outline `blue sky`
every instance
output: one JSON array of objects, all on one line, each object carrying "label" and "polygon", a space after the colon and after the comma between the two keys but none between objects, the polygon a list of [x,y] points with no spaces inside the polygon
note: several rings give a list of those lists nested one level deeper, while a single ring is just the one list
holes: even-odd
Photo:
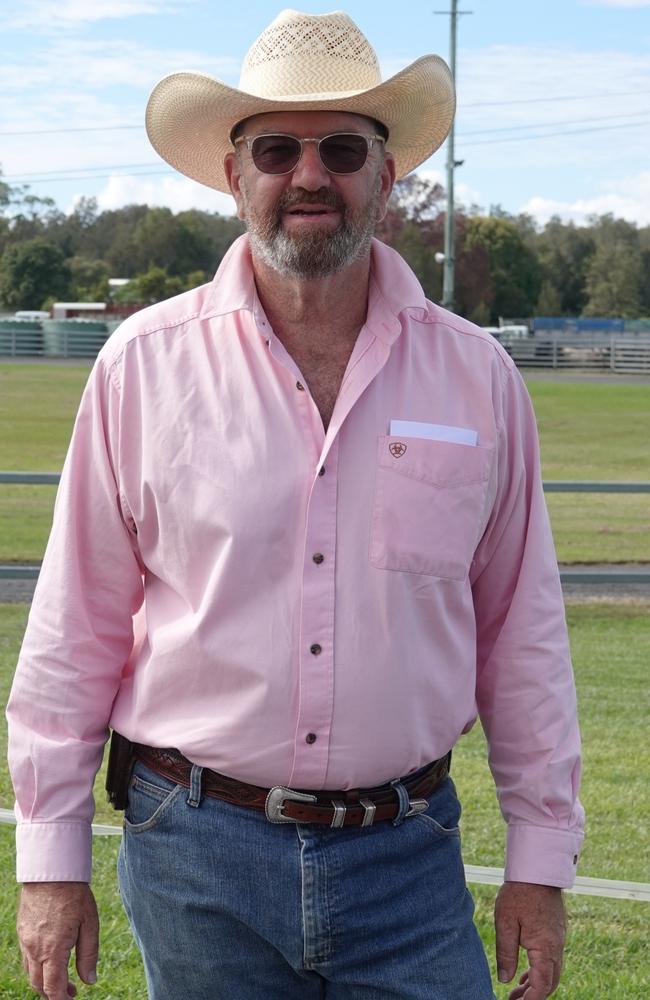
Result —
[{"label": "blue sky", "polygon": [[[650,0],[467,0],[460,8],[474,12],[460,18],[457,73],[459,103],[456,154],[464,163],[455,176],[461,200],[484,208],[499,204],[510,212],[528,211],[543,223],[553,212],[580,221],[592,214],[608,212],[650,226]],[[237,86],[241,61],[251,43],[282,7],[264,0],[229,3],[205,0],[13,0],[0,8],[3,57],[0,66],[0,167],[9,183],[29,183],[34,194],[51,196],[68,212],[80,195],[96,196],[102,209],[137,202],[167,205],[176,211],[192,207],[230,212],[232,200],[172,172],[149,146],[142,122],[148,94],[159,78],[178,69],[197,69]],[[433,12],[450,8],[447,0],[413,0],[404,4],[352,0],[343,6],[376,48],[385,79],[428,51],[448,57],[449,18]],[[444,181],[445,147],[418,171]],[[302,0],[299,9],[320,14],[336,6]]]}]

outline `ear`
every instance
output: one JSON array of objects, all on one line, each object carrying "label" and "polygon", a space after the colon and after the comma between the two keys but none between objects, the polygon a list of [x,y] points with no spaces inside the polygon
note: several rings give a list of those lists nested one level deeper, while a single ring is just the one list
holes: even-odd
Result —
[{"label": "ear", "polygon": [[381,222],[386,215],[388,202],[395,182],[395,166],[394,159],[391,153],[386,151],[384,155],[384,160],[379,179],[379,194],[377,208],[377,222]]},{"label": "ear", "polygon": [[246,218],[244,206],[244,199],[242,193],[241,166],[239,158],[234,151],[227,154],[224,161],[224,169],[231,193],[235,200],[237,208],[237,215],[242,221]]}]

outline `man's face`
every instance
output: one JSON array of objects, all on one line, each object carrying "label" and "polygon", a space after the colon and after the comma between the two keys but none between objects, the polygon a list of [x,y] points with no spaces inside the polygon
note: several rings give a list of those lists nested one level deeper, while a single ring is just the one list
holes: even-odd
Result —
[{"label": "man's face", "polygon": [[[280,175],[264,174],[254,165],[247,144],[242,142],[226,160],[226,172],[237,204],[239,217],[246,221],[253,253],[278,272],[307,279],[319,278],[336,272],[367,255],[376,223],[383,217],[394,179],[394,168],[391,155],[384,152],[382,143],[374,142],[362,169],[352,174],[333,174],[322,165],[315,142],[304,144],[300,160],[292,172]],[[364,117],[341,112],[282,112],[255,116],[245,123],[243,134],[249,137],[269,133],[281,133],[301,138],[319,138],[337,132],[355,132],[370,135],[376,132],[374,124]]]}]

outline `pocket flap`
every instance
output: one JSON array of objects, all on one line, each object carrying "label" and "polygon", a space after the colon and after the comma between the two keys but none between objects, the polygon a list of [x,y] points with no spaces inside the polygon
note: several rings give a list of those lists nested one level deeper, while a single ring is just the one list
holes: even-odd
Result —
[{"label": "pocket flap", "polygon": [[481,446],[472,446],[442,441],[385,435],[378,439],[378,464],[382,467],[435,486],[450,487],[482,482],[489,478],[494,453],[494,449]]}]

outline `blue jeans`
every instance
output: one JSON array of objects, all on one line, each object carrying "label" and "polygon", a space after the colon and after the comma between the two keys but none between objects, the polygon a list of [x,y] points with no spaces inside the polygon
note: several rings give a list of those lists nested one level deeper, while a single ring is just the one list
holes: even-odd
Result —
[{"label": "blue jeans", "polygon": [[197,784],[201,769],[195,767],[193,791],[174,784],[138,762],[132,779],[118,866],[120,892],[137,943],[143,955],[150,1000],[427,1000],[494,1000],[484,949],[473,922],[473,902],[465,884],[458,829],[460,806],[449,777],[431,796],[428,811],[394,825],[386,820],[368,828],[350,827],[335,830],[313,824],[271,824],[262,812],[199,796]]}]

